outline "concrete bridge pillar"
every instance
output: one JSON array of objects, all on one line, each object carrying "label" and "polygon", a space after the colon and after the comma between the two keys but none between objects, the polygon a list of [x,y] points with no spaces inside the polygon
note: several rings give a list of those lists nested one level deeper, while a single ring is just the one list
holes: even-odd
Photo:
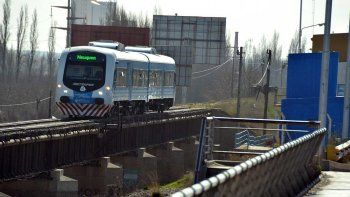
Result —
[{"label": "concrete bridge pillar", "polygon": [[148,149],[149,152],[157,157],[157,171],[159,179],[159,180],[161,184],[170,182],[180,178],[184,175],[184,152],[183,150],[176,147],[175,147],[173,142],[169,142],[165,144],[155,147]]},{"label": "concrete bridge pillar", "polygon": [[60,197],[73,197],[78,196],[78,181],[63,175],[63,169],[55,169],[48,174],[39,176],[31,179],[25,180],[19,180],[11,182],[5,182],[0,184],[0,190],[5,193],[11,196],[37,196]]},{"label": "concrete bridge pillar", "polygon": [[139,148],[137,151],[125,153],[126,154],[113,156],[111,158],[112,162],[122,166],[124,171],[123,180],[124,185],[123,186],[124,191],[127,192],[132,190],[136,188],[142,188],[151,186],[158,183],[157,166],[157,158],[147,152],[145,148]]},{"label": "concrete bridge pillar", "polygon": [[94,196],[99,195],[108,196],[106,195],[112,196],[116,196],[121,192],[122,186],[123,169],[119,166],[111,163],[110,161],[110,157],[103,157],[98,160],[91,162],[88,164],[80,165],[69,167],[65,170],[65,175],[69,176],[77,180],[79,184],[79,196]]},{"label": "concrete bridge pillar", "polygon": [[[175,146],[183,150],[184,152],[184,167],[185,171],[193,171],[195,167],[195,163],[198,145],[199,143],[196,139],[195,135],[191,137],[183,140],[177,141],[175,142]],[[196,143],[197,142],[197,145]]]}]

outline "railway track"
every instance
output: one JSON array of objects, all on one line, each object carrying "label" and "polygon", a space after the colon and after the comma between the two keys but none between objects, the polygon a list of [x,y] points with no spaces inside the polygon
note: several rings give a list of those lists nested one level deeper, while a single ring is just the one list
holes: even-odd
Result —
[{"label": "railway track", "polygon": [[163,120],[173,119],[186,118],[193,115],[199,115],[208,110],[200,109],[180,109],[175,109],[169,110],[162,113],[151,112],[141,115],[123,116],[110,118],[100,119],[73,120],[65,119],[46,119],[26,121],[6,123],[0,124],[0,141],[7,141],[15,139],[21,139],[29,137],[36,137],[42,135],[64,134],[69,132],[87,129],[102,128],[102,127],[107,128],[113,128],[121,126],[119,125],[124,125],[147,124],[147,122],[151,122]]},{"label": "railway track", "polygon": [[3,128],[4,129],[12,127],[16,127],[30,125],[45,123],[54,122],[60,121],[60,119],[39,119],[37,120],[21,121],[15,122],[1,123],[0,126],[0,132]]}]

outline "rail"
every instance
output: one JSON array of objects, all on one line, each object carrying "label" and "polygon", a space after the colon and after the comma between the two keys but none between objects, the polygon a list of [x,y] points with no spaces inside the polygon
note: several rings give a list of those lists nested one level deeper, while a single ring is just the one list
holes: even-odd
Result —
[{"label": "rail", "polygon": [[202,109],[193,109],[189,110],[188,109],[184,110],[177,110],[169,111],[165,113],[153,113],[137,115],[127,116],[122,116],[110,118],[100,119],[77,120],[55,119],[47,119],[7,123],[0,124],[0,143],[4,144],[6,142],[10,140],[17,140],[31,138],[36,138],[39,136],[63,135],[68,134],[74,131],[98,129],[118,129],[121,127],[139,126],[143,124],[153,124],[157,122],[174,120],[179,119],[186,119],[192,117],[200,116],[204,114],[209,113],[210,110]]},{"label": "rail", "polygon": [[232,168],[173,194],[170,196],[177,197],[206,196],[282,196],[295,196],[301,193],[307,185],[312,183],[319,175],[318,163],[313,159],[326,132],[326,128],[322,128],[288,143],[273,149],[272,150],[248,160]]}]

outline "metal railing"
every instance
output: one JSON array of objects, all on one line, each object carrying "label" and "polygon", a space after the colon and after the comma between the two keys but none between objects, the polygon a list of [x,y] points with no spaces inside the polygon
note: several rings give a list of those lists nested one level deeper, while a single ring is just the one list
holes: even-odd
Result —
[{"label": "metal railing", "polygon": [[[280,125],[307,125],[313,128],[318,128],[320,123],[319,121],[313,121],[291,120],[265,119],[243,118],[221,117],[216,117],[207,117],[202,119],[199,142],[199,147],[197,152],[197,156],[195,168],[195,184],[201,179],[200,177],[204,174],[201,174],[202,169],[206,160],[213,160],[213,155],[214,137],[217,129],[222,129],[234,131],[243,129],[250,130],[254,130],[257,132],[262,131],[264,134],[264,131],[275,132],[287,133],[287,137],[290,132],[302,132],[307,133],[310,131],[304,130],[291,130],[280,128]],[[264,128],[256,128],[252,127],[252,123],[255,124],[263,124]],[[271,128],[265,127],[271,125],[269,124],[279,125],[279,128]],[[249,127],[243,127],[243,123],[249,124]],[[234,125],[227,125],[227,123],[232,124]],[[246,135],[240,136],[242,137]]]},{"label": "metal railing", "polygon": [[350,150],[350,140],[345,142],[344,143],[334,147],[335,151],[336,157],[335,155],[335,160],[338,161],[347,156],[348,154],[349,156]]},{"label": "metal railing", "polygon": [[[319,146],[325,135],[326,129],[322,128],[288,143],[246,161],[232,168],[189,187],[171,195],[174,197],[207,196],[238,196],[242,197],[249,196],[295,196],[302,192],[307,185],[312,183],[319,175],[318,163],[314,158]],[[202,127],[204,121],[202,121]]]},{"label": "metal railing", "polygon": [[267,134],[259,136],[255,136],[251,134],[250,133],[248,130],[244,130],[244,131],[236,133],[235,136],[234,140],[235,148],[238,148],[242,146],[242,145],[246,145],[247,149],[248,149],[249,146],[260,146],[265,145],[269,142],[273,142],[274,140],[274,136],[270,134]]}]

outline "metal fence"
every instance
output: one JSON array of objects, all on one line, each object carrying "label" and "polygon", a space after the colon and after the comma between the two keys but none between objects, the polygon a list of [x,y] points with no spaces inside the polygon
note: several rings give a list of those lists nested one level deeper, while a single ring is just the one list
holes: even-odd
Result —
[{"label": "metal fence", "polygon": [[250,146],[258,146],[267,145],[269,141],[270,142],[274,143],[274,136],[270,134],[260,135],[262,136],[255,136],[251,134],[248,130],[244,130],[244,131],[236,133],[235,134],[234,140],[235,148],[238,148],[242,146],[242,145],[246,145],[247,149]]},{"label": "metal fence", "polygon": [[[207,196],[237,196],[242,197],[249,196],[295,196],[304,190],[307,185],[312,183],[320,174],[320,170],[318,160],[314,157],[318,150],[320,144],[326,132],[324,127],[304,136],[269,151],[239,164],[230,169],[225,171],[182,190],[172,195],[174,197]],[[310,124],[317,125],[319,122],[299,121],[287,121],[271,120],[274,122],[297,124]],[[202,131],[206,130],[205,118],[202,122]],[[224,118],[224,119],[233,121],[233,118]],[[209,130],[214,126],[209,124]]]}]

